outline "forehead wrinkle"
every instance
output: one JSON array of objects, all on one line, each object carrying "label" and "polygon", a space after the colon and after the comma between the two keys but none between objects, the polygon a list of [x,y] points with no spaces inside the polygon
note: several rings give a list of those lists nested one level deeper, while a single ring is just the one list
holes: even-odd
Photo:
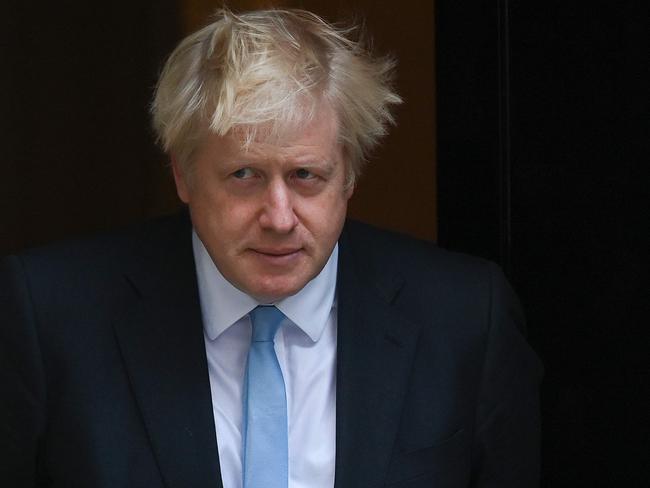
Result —
[{"label": "forehead wrinkle", "polygon": [[266,143],[255,143],[241,149],[240,154],[245,157],[260,158],[266,159],[268,158],[286,161],[291,161],[300,162],[300,160],[309,160],[306,162],[327,162],[332,159],[330,153],[331,149],[322,147],[317,144],[294,144],[288,143],[284,145],[278,145]]}]

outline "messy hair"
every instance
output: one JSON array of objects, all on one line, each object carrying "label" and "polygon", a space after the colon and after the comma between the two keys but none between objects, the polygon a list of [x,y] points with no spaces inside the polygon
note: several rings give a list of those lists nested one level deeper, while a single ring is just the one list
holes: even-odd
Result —
[{"label": "messy hair", "polygon": [[389,57],[375,58],[362,43],[351,38],[356,29],[335,27],[313,13],[296,9],[275,9],[236,14],[226,9],[217,11],[213,22],[183,40],[169,57],[160,76],[152,105],[153,125],[160,143],[166,152],[172,154],[181,166],[190,169],[194,154],[204,137],[210,133],[219,135],[236,134],[247,144],[259,137],[275,138],[308,122],[323,103],[329,104],[337,115],[338,136],[347,165],[347,183],[353,184],[360,173],[367,156],[394,121],[390,108],[402,101],[391,87],[395,61]]}]

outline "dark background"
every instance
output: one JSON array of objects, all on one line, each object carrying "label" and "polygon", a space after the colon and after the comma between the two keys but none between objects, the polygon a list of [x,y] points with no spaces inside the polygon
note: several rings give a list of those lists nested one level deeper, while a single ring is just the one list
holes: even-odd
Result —
[{"label": "dark background", "polygon": [[176,204],[162,156],[153,145],[149,126],[148,105],[162,57],[172,48],[180,34],[177,3],[172,0],[145,1],[137,2],[118,0],[98,4],[78,1],[40,2],[5,0],[0,18],[0,58],[2,62],[0,81],[0,138],[0,255],[25,247],[125,224],[175,208]]},{"label": "dark background", "polygon": [[647,199],[649,150],[648,3],[627,1],[615,2],[519,1],[461,2],[437,1],[438,166],[439,242],[443,245],[490,257],[504,265],[527,310],[530,340],[547,367],[543,388],[543,487],[646,487],[650,478],[648,402],[642,395],[648,388],[648,267],[645,259],[649,251]]},{"label": "dark background", "polygon": [[[648,102],[648,9],[646,1],[593,2],[453,1],[421,1],[311,1],[270,2],[310,8],[332,19],[355,11],[363,14],[379,48],[392,50],[400,57],[398,88],[407,101],[398,113],[399,125],[375,157],[350,208],[357,217],[437,241],[444,246],[488,257],[502,263],[518,291],[529,317],[529,339],[547,367],[543,388],[543,487],[608,486],[648,486],[648,404],[641,399],[648,382],[648,269],[644,259],[649,249],[647,226]],[[147,109],[161,61],[191,24],[190,15],[201,15],[209,0],[116,1],[95,5],[78,1],[30,3],[8,0],[0,17],[2,73],[0,77],[0,255],[59,239],[118,226],[177,209],[178,205],[163,156],[153,145]],[[269,2],[241,1],[243,7]]]}]

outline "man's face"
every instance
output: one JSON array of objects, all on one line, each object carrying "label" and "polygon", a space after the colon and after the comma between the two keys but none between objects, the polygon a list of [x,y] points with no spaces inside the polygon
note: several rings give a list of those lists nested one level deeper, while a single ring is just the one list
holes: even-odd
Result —
[{"label": "man's face", "polygon": [[346,169],[337,139],[337,124],[333,111],[324,109],[309,123],[277,143],[253,142],[244,150],[239,139],[233,136],[208,136],[197,152],[190,183],[184,176],[180,168],[174,163],[174,173],[179,196],[189,207],[194,228],[222,275],[236,287],[261,301],[270,302],[295,294],[320,272],[326,263],[341,232],[352,190],[346,190]]}]

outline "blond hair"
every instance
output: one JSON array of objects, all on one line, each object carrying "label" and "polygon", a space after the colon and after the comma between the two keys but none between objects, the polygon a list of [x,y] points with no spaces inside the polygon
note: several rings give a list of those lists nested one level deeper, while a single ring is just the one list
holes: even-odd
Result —
[{"label": "blond hair", "polygon": [[264,137],[278,137],[285,131],[297,127],[311,119],[322,101],[331,105],[338,117],[338,135],[348,167],[348,184],[354,184],[370,151],[394,120],[389,108],[401,101],[391,86],[394,63],[393,58],[374,58],[361,43],[350,39],[353,28],[336,28],[311,12],[295,9],[260,10],[237,15],[225,9],[216,12],[215,21],[184,39],[170,55],[160,76],[152,105],[153,125],[159,141],[166,152],[174,155],[178,163],[188,168],[196,150],[205,136],[210,133],[225,135],[230,132],[241,134],[245,145],[261,135],[258,129],[264,128]]}]

